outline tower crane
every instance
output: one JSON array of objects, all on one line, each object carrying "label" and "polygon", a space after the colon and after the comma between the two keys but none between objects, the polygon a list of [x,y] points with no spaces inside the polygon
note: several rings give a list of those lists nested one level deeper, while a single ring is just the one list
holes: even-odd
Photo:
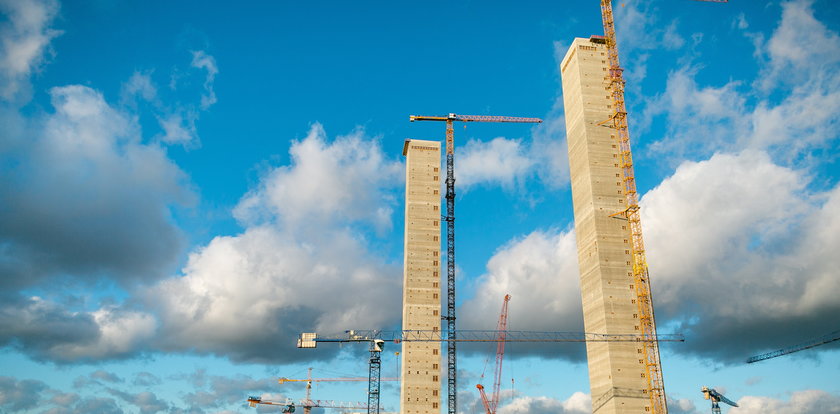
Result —
[{"label": "tower crane", "polygon": [[379,414],[379,409],[381,370],[381,354],[385,340],[372,336],[364,336],[355,335],[353,331],[349,331],[348,338],[318,339],[316,333],[305,333],[301,334],[297,342],[297,348],[315,348],[318,342],[332,342],[336,343],[353,342],[368,342],[370,355],[369,364],[368,391],[368,399],[367,410],[368,414]]},{"label": "tower crane", "polygon": [[[501,116],[462,115],[451,113],[446,116],[422,116],[410,115],[409,121],[438,121],[446,123],[446,169],[447,173],[446,182],[446,202],[447,212],[443,219],[447,224],[447,314],[441,318],[447,322],[447,329],[450,337],[455,338],[456,333],[455,316],[455,217],[454,209],[455,199],[454,156],[454,122],[486,122],[509,123],[541,123],[542,119]],[[450,341],[447,345],[447,360],[448,374],[447,378],[448,394],[448,414],[456,414],[457,398],[457,375],[456,352],[456,341]]]},{"label": "tower crane", "polygon": [[704,399],[711,400],[712,406],[712,413],[717,414],[722,413],[718,402],[723,402],[734,407],[738,407],[738,404],[728,399],[720,393],[713,389],[703,386],[701,391],[704,395]]},{"label": "tower crane", "polygon": [[284,401],[277,401],[265,400],[258,396],[249,396],[247,400],[250,407],[255,407],[258,405],[263,405],[284,406],[282,413],[295,413],[297,405],[304,407],[305,412],[314,408],[327,408],[350,409],[367,409],[368,407],[364,402],[345,402],[330,400],[320,400],[302,399],[298,400],[288,399]]},{"label": "tower crane", "polygon": [[[656,329],[650,282],[643,238],[631,150],[624,93],[625,82],[619,60],[614,17],[612,7],[612,0],[600,0],[604,37],[599,40],[606,44],[609,63],[607,80],[612,100],[612,115],[605,123],[611,123],[610,127],[616,130],[618,139],[626,209],[613,216],[621,215],[627,219],[631,250],[632,268],[641,331],[644,338],[643,355],[647,384],[646,391],[651,403],[651,413],[656,414],[667,414],[667,406],[658,343],[651,339],[656,337]],[[710,2],[726,2],[729,0],[698,0]]]},{"label": "tower crane", "polygon": [[494,380],[493,391],[489,400],[486,395],[482,384],[477,384],[476,386],[479,392],[487,414],[495,414],[500,400],[500,394],[501,372],[505,345],[508,311],[508,304],[511,297],[508,293],[504,298],[501,312],[498,323],[498,328],[496,360],[494,375]]},{"label": "tower crane", "polygon": [[650,338],[632,334],[609,334],[574,332],[518,331],[470,330],[461,330],[452,335],[448,332],[436,330],[401,330],[393,331],[371,330],[347,330],[344,335],[334,335],[320,338],[317,333],[303,333],[298,337],[297,348],[316,348],[318,343],[352,343],[356,342],[369,343],[370,359],[368,403],[368,414],[379,414],[379,383],[381,363],[380,354],[385,342],[400,343],[404,341],[427,342],[497,342],[501,340],[508,342],[604,342],[612,341],[627,342],[661,341],[674,342],[685,342],[681,334],[665,334]]},{"label": "tower crane", "polygon": [[837,330],[820,337],[812,339],[802,343],[763,354],[753,356],[747,359],[746,363],[753,363],[808,349],[840,340],[840,330]]},{"label": "tower crane", "polygon": [[[291,379],[283,377],[278,379],[278,384],[283,384],[287,382],[306,382],[306,400],[311,400],[311,396],[312,382],[332,382],[355,381],[366,381],[369,379],[364,377],[344,378],[312,378],[312,369],[311,366],[308,370],[308,374],[306,379]],[[399,378],[390,377],[385,378],[381,378],[380,381],[395,381]],[[311,406],[304,406],[304,414],[311,414]]]}]

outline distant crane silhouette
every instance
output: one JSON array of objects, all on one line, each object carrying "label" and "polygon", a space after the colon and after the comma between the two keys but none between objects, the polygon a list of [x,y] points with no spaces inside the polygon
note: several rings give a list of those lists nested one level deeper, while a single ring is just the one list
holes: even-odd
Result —
[{"label": "distant crane silhouette", "polygon": [[784,348],[771,352],[754,356],[747,359],[746,363],[753,363],[800,351],[818,346],[840,340],[840,330],[838,330],[825,335],[790,347]]},{"label": "distant crane silhouette", "polygon": [[728,399],[714,389],[711,389],[705,386],[700,390],[704,394],[704,398],[712,401],[712,413],[718,414],[721,413],[719,402],[723,402],[734,407],[738,407],[738,404]]}]

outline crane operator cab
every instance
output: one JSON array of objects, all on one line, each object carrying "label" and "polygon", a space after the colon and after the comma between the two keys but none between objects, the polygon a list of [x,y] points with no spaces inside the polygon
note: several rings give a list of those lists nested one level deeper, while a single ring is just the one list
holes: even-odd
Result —
[{"label": "crane operator cab", "polygon": [[294,403],[289,404],[291,405],[287,405],[285,409],[283,409],[282,413],[294,413],[296,408]]}]

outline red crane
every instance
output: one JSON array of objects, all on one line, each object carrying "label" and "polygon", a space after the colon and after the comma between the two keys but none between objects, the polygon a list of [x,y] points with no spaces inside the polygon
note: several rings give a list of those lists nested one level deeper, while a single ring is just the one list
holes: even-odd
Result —
[{"label": "red crane", "polygon": [[476,386],[480,393],[481,398],[487,413],[488,414],[495,414],[500,400],[500,389],[502,365],[504,352],[508,311],[508,305],[511,295],[505,295],[498,323],[498,328],[496,360],[494,375],[494,380],[493,391],[489,400],[485,393],[484,388],[480,383]]}]

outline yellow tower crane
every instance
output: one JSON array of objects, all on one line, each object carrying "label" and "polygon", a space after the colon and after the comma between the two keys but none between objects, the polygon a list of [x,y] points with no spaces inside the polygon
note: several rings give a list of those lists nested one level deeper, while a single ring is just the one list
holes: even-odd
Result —
[{"label": "yellow tower crane", "polygon": [[[614,19],[611,0],[600,0],[604,37],[604,41],[607,47],[609,60],[609,70],[607,80],[610,90],[613,112],[610,118],[604,124],[612,123],[611,127],[617,131],[626,204],[627,208],[613,216],[624,216],[628,222],[631,242],[632,271],[635,282],[636,301],[639,311],[641,335],[645,338],[643,349],[647,387],[646,392],[650,398],[652,414],[667,414],[667,406],[658,345],[658,341],[650,339],[656,338],[656,329],[648,269],[645,252],[631,150],[624,93],[625,82],[619,60]],[[699,1],[725,3],[729,0],[695,0]]]}]

